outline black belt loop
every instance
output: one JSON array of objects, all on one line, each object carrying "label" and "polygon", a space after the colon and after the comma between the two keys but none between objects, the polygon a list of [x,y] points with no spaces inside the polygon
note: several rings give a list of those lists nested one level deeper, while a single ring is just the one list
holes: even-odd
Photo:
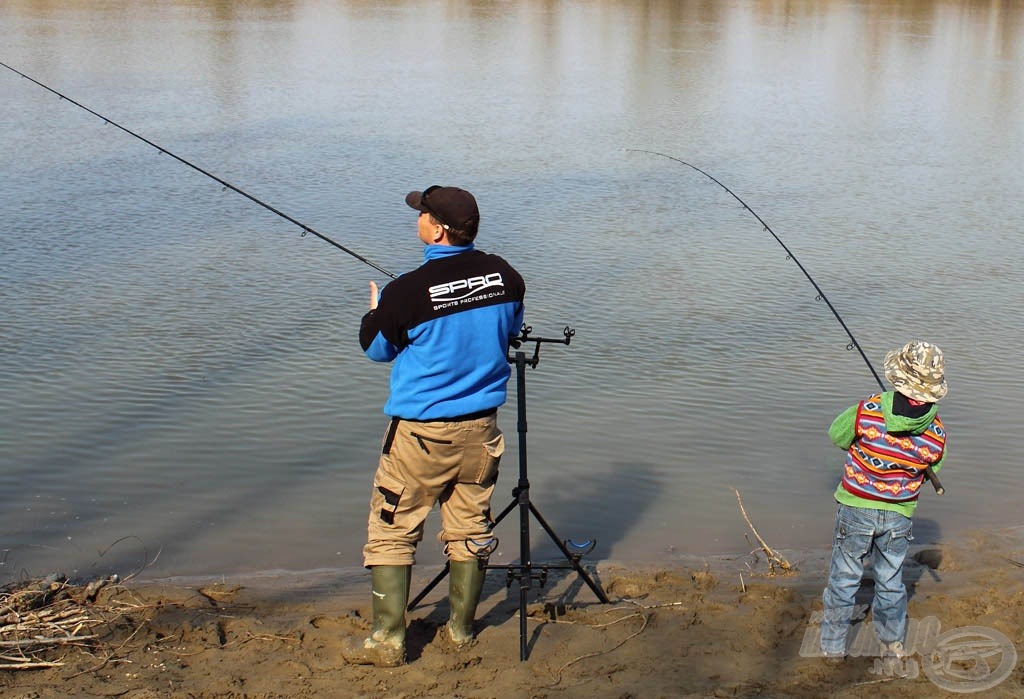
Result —
[{"label": "black belt loop", "polygon": [[392,417],[383,445],[382,452],[383,455],[388,455],[394,440],[400,420],[398,417]]}]

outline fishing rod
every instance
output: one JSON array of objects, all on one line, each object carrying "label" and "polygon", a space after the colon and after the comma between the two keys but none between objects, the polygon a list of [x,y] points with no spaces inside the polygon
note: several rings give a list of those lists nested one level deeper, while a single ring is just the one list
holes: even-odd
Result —
[{"label": "fishing rod", "polygon": [[215,175],[103,115],[87,107],[71,98],[5,63],[0,60],[0,65],[98,118],[156,149],[162,154],[166,154],[185,165],[241,195],[302,229],[302,236],[310,233],[393,279],[397,276],[366,258],[307,225],[299,221],[234,185]]},{"label": "fishing rod", "polygon": [[[658,152],[640,149],[624,149],[628,152],[639,152],[659,156],[672,160],[688,167],[702,174],[720,186],[734,198],[752,215],[762,224],[764,230],[768,231],[787,253],[787,259],[791,259],[799,268],[817,292],[817,299],[824,301],[851,341],[847,346],[847,350],[856,348],[881,389],[884,393],[886,388],[870,361],[850,330],[828,298],[807,270],[799,261],[789,248],[760,216],[736,194],[732,190],[709,173],[694,165],[673,156]],[[929,466],[924,469],[924,475],[930,481],[938,495],[944,495],[945,489],[937,476]]]}]

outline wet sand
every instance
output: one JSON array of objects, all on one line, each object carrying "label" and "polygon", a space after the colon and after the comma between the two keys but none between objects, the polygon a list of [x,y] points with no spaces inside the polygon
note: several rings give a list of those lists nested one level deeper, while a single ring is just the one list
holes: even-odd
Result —
[{"label": "wet sand", "polygon": [[[458,652],[446,646],[439,636],[447,616],[446,580],[409,614],[408,664],[391,670],[346,665],[339,650],[345,636],[366,634],[369,614],[369,574],[363,570],[249,577],[244,579],[135,581],[105,587],[94,601],[98,608],[122,611],[94,632],[100,637],[88,647],[65,647],[51,654],[61,667],[0,671],[0,695],[13,699],[83,697],[246,699],[325,697],[512,697],[516,698],[577,697],[620,699],[631,697],[948,697],[995,682],[979,695],[1011,698],[1024,694],[1024,672],[1012,665],[1024,643],[1024,535],[1018,529],[982,533],[955,543],[915,548],[905,570],[912,626],[930,633],[909,642],[911,655],[900,663],[879,661],[871,645],[870,618],[854,627],[855,655],[837,666],[812,656],[829,551],[778,552],[796,567],[792,572],[769,575],[764,554],[694,559],[656,568],[600,562],[587,568],[612,602],[603,605],[575,571],[551,571],[545,587],[527,592],[526,660],[522,662],[518,582],[506,586],[504,571],[490,570],[478,616],[476,645]],[[413,594],[424,589],[438,569],[414,569]],[[953,631],[969,627],[995,631],[980,639]],[[871,599],[869,581],[862,588],[865,604]],[[1004,636],[1014,648],[998,645]]]}]

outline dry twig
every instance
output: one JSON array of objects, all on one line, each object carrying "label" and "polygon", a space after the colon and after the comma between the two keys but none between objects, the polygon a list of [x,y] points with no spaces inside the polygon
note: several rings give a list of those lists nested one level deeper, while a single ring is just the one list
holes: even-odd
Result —
[{"label": "dry twig", "polygon": [[[642,623],[639,629],[613,646],[607,649],[583,655],[569,661],[564,664],[557,670],[554,682],[548,686],[553,687],[559,684],[562,678],[562,674],[569,666],[586,659],[600,656],[612,652],[622,646],[630,640],[640,635],[646,628],[653,614],[644,614],[637,612],[623,617],[611,623],[617,623],[626,619],[633,618],[638,618],[642,619]],[[608,626],[606,624],[595,627]]]},{"label": "dry twig", "polygon": [[774,575],[776,566],[785,571],[791,570],[792,566],[784,557],[769,546],[759,534],[751,522],[745,510],[742,499],[738,490],[732,487],[738,501],[742,516],[759,543],[763,552],[766,555],[769,567],[769,574]]},{"label": "dry twig", "polygon": [[[644,605],[631,600],[625,599],[632,607],[640,610],[620,617],[610,622],[599,624],[586,624],[595,629],[608,627],[629,619],[639,618],[643,621],[638,629],[608,649],[587,654],[577,657],[563,664],[556,672],[554,682],[548,687],[556,687],[561,681],[564,670],[574,664],[583,660],[611,653],[642,633],[647,627],[654,614],[643,612],[648,610],[671,607],[683,607],[687,604],[683,602],[674,602],[650,605]],[[619,610],[630,609],[626,607],[615,607],[605,611],[607,613]]]}]

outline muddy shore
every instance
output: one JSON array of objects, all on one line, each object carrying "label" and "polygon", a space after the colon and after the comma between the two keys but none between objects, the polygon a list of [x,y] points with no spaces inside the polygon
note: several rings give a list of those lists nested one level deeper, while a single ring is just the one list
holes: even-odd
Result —
[{"label": "muddy shore", "polygon": [[[656,568],[599,561],[587,568],[611,602],[603,605],[575,571],[551,571],[545,587],[528,590],[526,634],[521,635],[519,583],[506,584],[504,571],[490,571],[478,617],[478,643],[456,652],[441,642],[439,632],[447,616],[444,582],[409,613],[408,664],[392,669],[347,666],[339,649],[344,636],[364,634],[369,625],[368,573],[361,570],[251,576],[239,579],[130,581],[105,586],[84,609],[104,617],[89,642],[62,646],[44,654],[55,667],[0,670],[0,695],[13,699],[84,697],[247,699],[334,697],[596,698],[663,697],[927,697],[979,692],[988,698],[1024,695],[1024,673],[1016,667],[1016,652],[1024,647],[1024,540],[1020,529],[980,533],[955,543],[915,548],[905,570],[912,625],[929,631],[910,643],[911,656],[900,663],[882,663],[872,652],[869,615],[854,628],[859,640],[852,657],[837,666],[812,655],[828,551],[780,552],[796,569],[770,575],[764,555],[696,558]],[[414,569],[413,593],[423,589],[438,569]],[[869,580],[861,590],[866,604],[872,591]],[[519,659],[525,641],[527,659]]]}]

